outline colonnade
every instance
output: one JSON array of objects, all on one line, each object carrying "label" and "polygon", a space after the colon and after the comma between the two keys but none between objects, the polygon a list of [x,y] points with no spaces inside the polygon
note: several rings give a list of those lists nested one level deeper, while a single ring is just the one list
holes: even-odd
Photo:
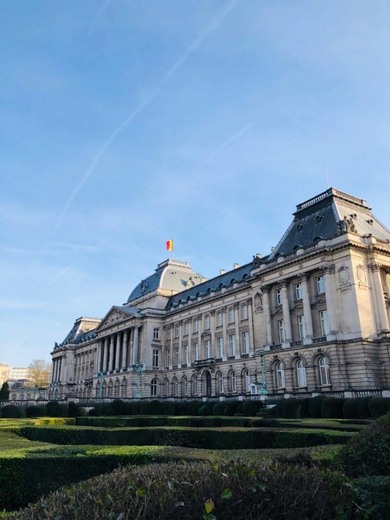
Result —
[{"label": "colonnade", "polygon": [[51,383],[57,383],[61,382],[62,378],[62,364],[63,358],[61,357],[57,357],[59,358],[54,358],[52,364],[53,362],[52,371],[52,376]]},{"label": "colonnade", "polygon": [[133,326],[131,328],[116,332],[104,337],[99,341],[98,352],[98,364],[97,371],[100,372],[110,373],[124,371],[128,369],[132,366],[140,362],[140,326]]}]

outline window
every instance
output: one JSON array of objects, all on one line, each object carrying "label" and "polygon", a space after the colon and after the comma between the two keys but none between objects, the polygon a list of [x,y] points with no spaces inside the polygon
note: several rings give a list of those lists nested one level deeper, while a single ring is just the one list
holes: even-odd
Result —
[{"label": "window", "polygon": [[172,382],[172,396],[178,397],[178,391],[179,387],[177,378],[175,377]]},{"label": "window", "polygon": [[276,305],[281,305],[282,303],[282,292],[281,288],[277,288],[275,292],[275,301]]},{"label": "window", "polygon": [[219,311],[218,313],[217,311],[216,318],[216,325],[218,326],[222,326],[223,324],[223,315],[221,311]]},{"label": "window", "polygon": [[199,345],[198,343],[194,343],[193,348],[193,357],[194,361],[197,361],[199,358]]},{"label": "window", "polygon": [[296,300],[302,300],[302,286],[301,282],[297,282],[295,286],[295,296]]},{"label": "window", "polygon": [[189,333],[189,323],[187,319],[184,323],[184,328],[183,333],[184,335],[188,335]]},{"label": "window", "polygon": [[306,370],[306,368],[302,359],[298,359],[300,360],[297,360],[295,368],[296,372],[296,378],[297,386],[300,387],[306,387],[307,385]]},{"label": "window", "polygon": [[305,331],[305,327],[304,316],[302,315],[298,316],[297,315],[297,319],[298,337],[301,342],[304,338],[306,334]]},{"label": "window", "polygon": [[153,368],[159,368],[159,351],[156,349],[154,349],[152,354],[152,358]]},{"label": "window", "polygon": [[173,363],[176,367],[179,363],[179,347],[175,347],[174,354],[174,359]]},{"label": "window", "polygon": [[275,364],[275,380],[276,388],[281,389],[281,388],[285,388],[285,377],[284,368],[283,364],[280,361]]},{"label": "window", "polygon": [[168,367],[170,366],[170,349],[167,349],[165,352],[165,366]]},{"label": "window", "polygon": [[159,338],[159,328],[154,328],[153,331],[153,338],[154,340],[158,340]]},{"label": "window", "polygon": [[224,354],[224,348],[223,341],[223,337],[217,337],[217,356],[220,358],[222,358]]},{"label": "window", "polygon": [[184,375],[181,382],[181,394],[183,397],[188,396],[188,382],[186,377]]},{"label": "window", "polygon": [[242,331],[242,353],[245,354],[249,353],[249,333],[248,331],[244,331],[243,333]]},{"label": "window", "polygon": [[229,355],[231,356],[235,356],[236,350],[235,335],[233,334],[231,335],[229,335]]},{"label": "window", "polygon": [[328,319],[328,315],[326,310],[322,310],[324,311],[319,311],[319,318],[320,324],[321,336],[326,336],[329,332],[329,326]]},{"label": "window", "polygon": [[198,319],[197,317],[193,319],[193,333],[197,333],[198,331]]},{"label": "window", "polygon": [[204,329],[206,330],[210,329],[210,315],[208,314],[204,316]]},{"label": "window", "polygon": [[251,383],[250,376],[248,370],[244,370],[242,373],[242,389],[244,393],[247,393],[251,391]]},{"label": "window", "polygon": [[228,323],[234,323],[235,319],[234,318],[234,309],[233,307],[229,307],[228,312]]},{"label": "window", "polygon": [[316,279],[316,290],[317,294],[321,294],[325,292],[325,281],[323,276],[318,276]]},{"label": "window", "polygon": [[233,370],[229,372],[228,379],[228,388],[230,393],[236,393],[237,389],[236,380],[236,375],[234,371]]},{"label": "window", "polygon": [[216,377],[216,386],[217,394],[223,394],[224,392],[223,374],[220,372],[219,372]]},{"label": "window", "polygon": [[175,337],[178,338],[179,336],[179,324],[175,324]]},{"label": "window", "polygon": [[163,391],[163,395],[166,397],[170,396],[169,395],[169,380],[167,378],[164,380]]},{"label": "window", "polygon": [[281,343],[285,341],[285,331],[284,322],[283,320],[279,320],[277,321],[278,335],[279,343]]},{"label": "window", "polygon": [[323,386],[329,385],[331,384],[330,379],[330,369],[329,360],[326,356],[322,356],[319,360],[319,375],[320,385]]},{"label": "window", "polygon": [[193,396],[197,395],[197,379],[196,375],[193,375],[191,381],[191,393]]},{"label": "window", "polygon": [[190,361],[189,356],[189,347],[190,346],[186,345],[184,347],[184,363],[187,365],[189,365]]},{"label": "window", "polygon": [[167,328],[167,339],[171,339],[171,328],[169,325]]},{"label": "window", "polygon": [[211,356],[211,344],[210,340],[205,340],[204,343],[204,355],[205,359],[209,359]]},{"label": "window", "polygon": [[248,318],[248,307],[246,303],[243,303],[241,306],[241,319],[243,320],[247,320]]},{"label": "window", "polygon": [[158,395],[158,382],[157,378],[153,378],[151,382],[151,397],[157,397]]}]

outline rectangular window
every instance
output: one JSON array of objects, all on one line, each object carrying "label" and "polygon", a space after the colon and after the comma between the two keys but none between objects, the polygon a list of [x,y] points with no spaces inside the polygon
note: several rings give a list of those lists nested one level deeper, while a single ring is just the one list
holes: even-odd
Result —
[{"label": "rectangular window", "polygon": [[217,356],[220,358],[222,358],[224,354],[223,341],[223,337],[218,337],[217,340]]},{"label": "rectangular window", "polygon": [[184,335],[188,335],[189,333],[189,322],[187,319],[184,323],[183,332]]},{"label": "rectangular window", "polygon": [[326,310],[322,310],[324,311],[319,311],[320,328],[321,332],[321,336],[326,336],[329,332],[329,328],[328,315]]},{"label": "rectangular window", "polygon": [[305,327],[304,316],[302,315],[298,316],[297,317],[297,322],[298,334],[298,338],[301,342],[304,339],[305,335]]},{"label": "rectangular window", "polygon": [[234,315],[234,309],[233,307],[229,307],[228,312],[228,323],[234,323],[235,320]]},{"label": "rectangular window", "polygon": [[189,349],[188,345],[185,345],[184,348],[184,363],[187,365],[189,365],[190,360],[189,359]]},{"label": "rectangular window", "polygon": [[175,347],[174,356],[174,363],[173,363],[176,367],[179,363],[179,348],[177,347]]},{"label": "rectangular window", "polygon": [[321,294],[325,292],[325,281],[323,276],[318,276],[316,279],[316,290],[317,294]]},{"label": "rectangular window", "polygon": [[159,351],[156,349],[154,349],[153,352],[153,367],[154,369],[159,368]]},{"label": "rectangular window", "polygon": [[175,324],[175,336],[176,338],[179,337],[179,324]]},{"label": "rectangular window", "polygon": [[231,335],[229,335],[229,355],[231,356],[235,356],[236,352],[236,348],[235,335],[233,334]]},{"label": "rectangular window", "polygon": [[198,319],[197,317],[193,319],[193,333],[197,333],[198,331]]},{"label": "rectangular window", "polygon": [[295,296],[296,300],[302,300],[302,285],[299,281],[295,286]]},{"label": "rectangular window", "polygon": [[199,345],[198,343],[194,343],[193,348],[193,357],[194,361],[197,361],[199,358]]},{"label": "rectangular window", "polygon": [[168,348],[165,353],[165,366],[168,367],[170,366],[170,351]]},{"label": "rectangular window", "polygon": [[248,307],[246,303],[243,303],[241,306],[241,320],[247,320],[248,318]]},{"label": "rectangular window", "polygon": [[278,333],[279,343],[281,343],[285,341],[285,331],[284,322],[283,320],[279,320],[277,321]]},{"label": "rectangular window", "polygon": [[154,340],[158,340],[159,338],[159,328],[154,328],[153,331],[153,338]]},{"label": "rectangular window", "polygon": [[276,305],[281,305],[282,303],[282,292],[281,288],[277,288],[275,292],[275,301]]},{"label": "rectangular window", "polygon": [[221,311],[219,311],[218,313],[217,311],[216,318],[216,325],[218,326],[222,326],[223,324],[223,315]]},{"label": "rectangular window", "polygon": [[205,359],[209,359],[211,356],[211,344],[210,340],[205,340],[204,343],[204,353]]},{"label": "rectangular window", "polygon": [[204,317],[204,328],[205,330],[209,330],[210,328],[210,315],[208,314],[207,313]]},{"label": "rectangular window", "polygon": [[242,331],[242,353],[245,354],[249,353],[249,333],[248,331],[244,331],[243,333]]}]

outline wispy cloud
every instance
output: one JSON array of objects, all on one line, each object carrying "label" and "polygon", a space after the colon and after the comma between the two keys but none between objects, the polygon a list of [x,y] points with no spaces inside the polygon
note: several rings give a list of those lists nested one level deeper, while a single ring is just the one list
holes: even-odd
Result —
[{"label": "wispy cloud", "polygon": [[181,56],[168,71],[162,79],[146,98],[135,109],[111,134],[98,151],[87,170],[76,185],[66,202],[60,216],[55,232],[60,228],[65,217],[74,199],[94,171],[100,160],[105,152],[115,140],[128,126],[154,99],[162,89],[183,65],[194,52],[200,47],[204,40],[212,34],[235,7],[240,0],[231,0],[221,11],[200,33],[192,42]]}]

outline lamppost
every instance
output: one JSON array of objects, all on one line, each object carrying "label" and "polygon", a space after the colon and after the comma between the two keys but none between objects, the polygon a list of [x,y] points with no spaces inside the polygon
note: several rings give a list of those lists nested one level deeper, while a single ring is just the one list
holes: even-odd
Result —
[{"label": "lamppost", "polygon": [[266,383],[265,370],[265,364],[264,355],[265,351],[264,347],[257,351],[258,354],[260,359],[260,369],[261,373],[260,390],[260,395],[264,396],[268,394]]},{"label": "lamppost", "polygon": [[132,367],[133,372],[137,375],[137,385],[135,395],[134,397],[138,399],[141,398],[141,376],[143,369],[143,363],[138,362],[138,363],[133,364]]},{"label": "lamppost", "polygon": [[103,379],[106,374],[106,372],[104,371],[101,371],[97,372],[97,373],[99,388],[99,398],[101,401],[102,397],[102,389]]}]

